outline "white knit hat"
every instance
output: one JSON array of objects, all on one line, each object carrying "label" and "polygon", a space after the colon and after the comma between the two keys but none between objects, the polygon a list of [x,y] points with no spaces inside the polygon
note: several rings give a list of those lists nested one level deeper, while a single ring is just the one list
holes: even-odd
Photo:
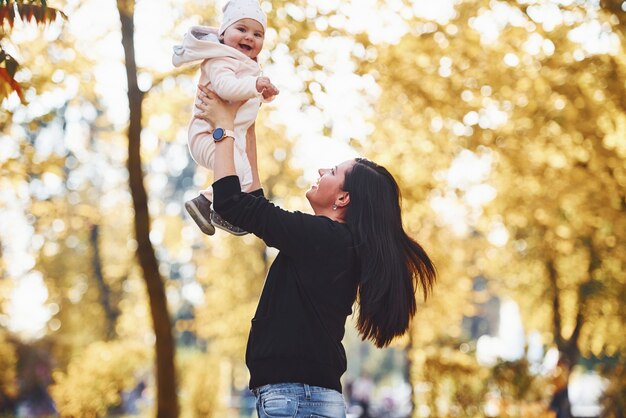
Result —
[{"label": "white knit hat", "polygon": [[227,28],[239,20],[246,18],[252,19],[258,22],[262,25],[264,30],[266,30],[267,18],[262,10],[258,0],[230,0],[223,8],[223,18],[221,26],[220,26],[218,35],[221,36]]}]

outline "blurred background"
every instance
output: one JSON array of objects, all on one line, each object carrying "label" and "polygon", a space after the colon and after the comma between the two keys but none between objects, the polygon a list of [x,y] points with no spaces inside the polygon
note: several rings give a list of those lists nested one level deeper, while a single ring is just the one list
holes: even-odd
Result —
[{"label": "blurred background", "polygon": [[[257,124],[260,172],[267,197],[290,210],[307,210],[304,192],[317,177],[316,170],[361,155],[387,166],[402,187],[405,229],[432,254],[440,274],[433,298],[420,305],[409,335],[383,351],[359,340],[350,317],[345,338],[349,366],[343,382],[349,417],[624,417],[626,393],[626,52],[626,3],[619,0],[298,0],[261,2],[269,18],[265,44],[259,59],[265,73],[282,92],[272,104],[262,107]],[[0,1],[0,100],[0,417],[256,417],[243,358],[247,334],[267,268],[277,253],[255,237],[204,236],[186,214],[182,204],[211,182],[211,173],[195,165],[187,153],[186,132],[198,76],[197,67],[173,68],[170,53],[192,24],[219,26],[221,0],[88,0],[4,1]]]}]

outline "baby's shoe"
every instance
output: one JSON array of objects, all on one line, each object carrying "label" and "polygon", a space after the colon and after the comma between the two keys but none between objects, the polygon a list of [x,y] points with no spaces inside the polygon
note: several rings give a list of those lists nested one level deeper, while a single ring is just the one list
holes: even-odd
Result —
[{"label": "baby's shoe", "polygon": [[212,224],[216,227],[237,236],[240,236],[248,234],[248,232],[241,228],[235,226],[226,221],[216,212],[212,210],[210,219]]},{"label": "baby's shoe", "polygon": [[211,201],[202,195],[200,195],[195,198],[184,203],[185,208],[189,214],[204,234],[213,235],[215,232],[215,228],[211,221],[213,211],[211,207]]}]

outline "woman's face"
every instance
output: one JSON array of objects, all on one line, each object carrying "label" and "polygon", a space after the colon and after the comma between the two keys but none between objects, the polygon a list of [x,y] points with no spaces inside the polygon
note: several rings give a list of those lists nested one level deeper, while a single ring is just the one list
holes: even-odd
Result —
[{"label": "woman's face", "polygon": [[332,168],[318,169],[319,177],[316,183],[312,185],[310,189],[306,192],[306,196],[311,206],[316,214],[322,213],[328,210],[332,210],[332,207],[336,202],[338,198],[345,194],[343,187],[346,173],[349,172],[355,163],[355,160],[348,160]]},{"label": "woman's face", "polygon": [[224,31],[223,38],[224,44],[232,47],[238,50],[250,58],[255,59],[261,50],[264,42],[264,30],[262,25],[255,20],[247,18],[239,20],[230,26]]}]

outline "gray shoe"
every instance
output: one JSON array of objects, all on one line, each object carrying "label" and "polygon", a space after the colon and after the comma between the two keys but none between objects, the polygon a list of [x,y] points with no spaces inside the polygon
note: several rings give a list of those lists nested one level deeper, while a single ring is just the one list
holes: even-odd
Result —
[{"label": "gray shoe", "polygon": [[202,232],[210,236],[215,234],[215,228],[211,222],[211,216],[213,212],[211,206],[211,201],[202,195],[200,195],[195,198],[186,202],[184,206],[188,213],[198,226]]},{"label": "gray shoe", "polygon": [[239,236],[248,234],[248,232],[241,228],[235,226],[231,224],[226,221],[218,214],[212,210],[210,219],[212,224],[216,227],[234,235]]}]

